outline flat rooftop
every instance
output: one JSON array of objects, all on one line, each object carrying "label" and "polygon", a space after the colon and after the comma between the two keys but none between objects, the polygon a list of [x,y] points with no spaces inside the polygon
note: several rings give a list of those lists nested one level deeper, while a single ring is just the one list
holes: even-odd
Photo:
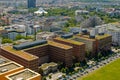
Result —
[{"label": "flat rooftop", "polygon": [[2,56],[0,56],[0,65],[10,62],[12,61]]},{"label": "flat rooftop", "polygon": [[64,41],[65,42],[74,44],[79,45],[83,45],[85,43],[74,41],[76,40],[71,40],[74,38],[66,39],[60,37],[54,38],[57,40]]},{"label": "flat rooftop", "polygon": [[97,40],[103,39],[107,37],[108,37],[112,36],[108,34],[103,34],[105,35],[96,35],[96,39],[99,39]]},{"label": "flat rooftop", "polygon": [[89,38],[89,35],[85,35],[79,34],[75,37],[78,38],[82,38],[87,40],[94,41],[97,39],[98,40],[103,39],[110,36],[109,34],[100,35],[96,35],[95,38],[96,39],[93,39]]},{"label": "flat rooftop", "polygon": [[70,49],[73,47],[71,46],[70,46],[63,44],[52,41],[48,41],[48,43],[49,45],[57,47],[63,49],[67,49],[65,50]]},{"label": "flat rooftop", "polygon": [[6,51],[10,52],[10,53],[20,57],[28,61],[30,61],[38,58],[38,57],[23,51],[24,50],[16,50],[12,48],[14,47],[10,46],[3,46],[2,49],[4,49]]},{"label": "flat rooftop", "polygon": [[40,69],[45,70],[50,67],[57,66],[57,63],[52,62],[50,63],[46,63],[42,64],[39,68],[42,68]]},{"label": "flat rooftop", "polygon": [[36,77],[40,76],[41,75],[29,69],[23,69],[25,70],[21,70],[12,74],[5,76],[10,80],[29,80]]},{"label": "flat rooftop", "polygon": [[17,69],[21,67],[24,67],[14,62],[10,62],[2,65],[0,65],[0,74],[13,70]]},{"label": "flat rooftop", "polygon": [[91,41],[95,41],[97,39],[93,39],[89,38],[89,35],[87,35],[77,34],[75,38],[73,40],[76,38],[80,38]]}]

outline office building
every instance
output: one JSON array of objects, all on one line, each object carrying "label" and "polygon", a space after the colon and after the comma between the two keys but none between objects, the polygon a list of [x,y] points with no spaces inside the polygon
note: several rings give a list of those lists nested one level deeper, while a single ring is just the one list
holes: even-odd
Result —
[{"label": "office building", "polygon": [[76,35],[76,37],[74,39],[74,40],[85,43],[86,47],[86,52],[92,53],[91,54],[91,56],[95,56],[99,51],[104,50],[102,51],[107,51],[111,50],[112,36],[108,34],[100,34],[93,36],[89,35],[85,35],[80,34]]},{"label": "office building", "polygon": [[0,55],[1,55],[7,58],[20,64],[27,68],[29,68],[35,71],[38,71],[38,66],[39,64],[38,57],[30,54],[21,50],[16,50],[11,47],[13,46],[4,46],[0,48],[2,49],[1,50]]},{"label": "office building", "polygon": [[6,45],[8,46],[2,46],[0,50],[1,50],[0,54],[5,57],[18,63],[22,65],[26,68],[28,68],[38,72],[38,68],[41,64],[49,62],[63,62],[63,64],[69,67],[70,66],[72,66],[72,46],[70,46],[63,44],[51,41],[48,41],[48,42],[45,40],[38,40],[40,41],[29,42],[18,45],[10,46]]},{"label": "office building", "polygon": [[27,0],[28,6],[28,8],[35,8],[36,6],[36,0]]},{"label": "office building", "polygon": [[85,44],[82,42],[78,42],[74,40],[70,40],[73,38],[66,39],[58,37],[53,39],[55,40],[53,41],[57,42],[68,45],[73,47],[72,54],[76,59],[77,61],[81,61],[85,60]]}]

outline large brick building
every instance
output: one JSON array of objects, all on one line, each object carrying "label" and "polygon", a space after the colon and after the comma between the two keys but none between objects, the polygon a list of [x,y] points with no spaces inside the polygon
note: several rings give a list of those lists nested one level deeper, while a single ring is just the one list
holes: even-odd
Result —
[{"label": "large brick building", "polygon": [[[72,46],[70,46],[63,44],[51,41],[46,42],[48,43],[41,44],[26,48],[22,49],[18,50],[20,49],[10,46],[2,46],[0,49],[0,54],[5,57],[18,63],[26,67],[27,68],[31,69],[35,71],[38,71],[38,67],[42,64],[44,63],[53,61],[54,62],[62,62],[67,66],[71,66],[72,64]],[[32,45],[34,45],[33,43],[35,42],[33,42]],[[28,42],[26,45],[29,44]],[[20,45],[19,45],[17,46],[22,46]],[[23,45],[22,48],[24,47]],[[24,44],[25,46],[25,43]]]},{"label": "large brick building", "polygon": [[38,71],[39,61],[38,60],[39,58],[38,57],[25,52],[21,50],[15,50],[10,46],[4,46],[0,48],[2,49],[1,50],[0,55],[1,55],[7,58],[20,64],[26,67],[27,68],[29,68],[35,71]]},{"label": "large brick building", "polygon": [[96,35],[95,38],[90,38],[90,36],[89,35],[85,35],[80,34],[76,35],[76,37],[72,40],[76,40],[76,41],[85,43],[86,47],[86,52],[90,52],[92,56],[95,56],[96,54],[97,53],[101,50],[107,50],[107,51],[111,49],[112,37],[111,35],[106,34],[100,35]]},{"label": "large brick building", "polygon": [[47,44],[49,44],[49,49],[50,55],[49,53],[50,57],[50,61],[57,62],[65,62],[63,63],[67,66],[72,66],[72,47],[67,45],[62,44],[55,42],[51,41]]},{"label": "large brick building", "polygon": [[78,61],[83,61],[85,58],[85,44],[81,42],[73,41],[75,40],[66,39],[58,37],[59,38],[55,38],[54,41],[64,44],[68,45],[73,47],[72,54],[77,60]]}]

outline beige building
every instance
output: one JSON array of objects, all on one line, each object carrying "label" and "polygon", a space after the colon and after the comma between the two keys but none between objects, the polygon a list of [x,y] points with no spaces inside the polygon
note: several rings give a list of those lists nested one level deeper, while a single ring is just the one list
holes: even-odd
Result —
[{"label": "beige building", "polygon": [[10,74],[6,76],[7,80],[41,80],[41,75],[29,69],[24,69],[19,71],[18,71],[14,73]]}]

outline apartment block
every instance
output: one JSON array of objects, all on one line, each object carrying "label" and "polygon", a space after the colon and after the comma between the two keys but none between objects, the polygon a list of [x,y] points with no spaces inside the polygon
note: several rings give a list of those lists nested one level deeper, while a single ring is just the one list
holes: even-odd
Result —
[{"label": "apartment block", "polygon": [[85,44],[82,42],[78,42],[74,40],[61,38],[59,37],[58,37],[53,40],[56,42],[57,42],[68,45],[73,47],[72,54],[77,60],[77,61],[81,61],[85,60]]}]

